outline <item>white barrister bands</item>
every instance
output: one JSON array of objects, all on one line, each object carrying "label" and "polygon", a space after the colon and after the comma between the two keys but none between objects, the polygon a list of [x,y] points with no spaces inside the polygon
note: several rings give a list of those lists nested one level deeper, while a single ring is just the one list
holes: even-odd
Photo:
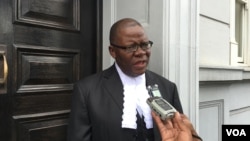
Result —
[{"label": "white barrister bands", "polygon": [[153,128],[153,123],[151,114],[151,110],[147,103],[146,102],[147,98],[149,98],[148,92],[146,88],[146,81],[145,74],[136,77],[132,77],[128,76],[122,72],[118,65],[116,63],[116,69],[117,69],[123,84],[124,92],[123,114],[122,117],[122,128],[127,128],[136,129],[137,127],[136,121],[137,119],[136,115],[138,110],[138,112],[142,118],[143,115],[147,130],[148,129]]}]

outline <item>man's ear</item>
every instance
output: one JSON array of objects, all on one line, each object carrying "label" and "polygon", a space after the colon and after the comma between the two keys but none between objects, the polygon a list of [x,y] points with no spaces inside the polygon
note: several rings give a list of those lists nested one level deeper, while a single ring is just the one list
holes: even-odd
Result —
[{"label": "man's ear", "polygon": [[111,46],[109,46],[109,52],[111,56],[115,59],[116,57],[116,53],[113,47]]}]

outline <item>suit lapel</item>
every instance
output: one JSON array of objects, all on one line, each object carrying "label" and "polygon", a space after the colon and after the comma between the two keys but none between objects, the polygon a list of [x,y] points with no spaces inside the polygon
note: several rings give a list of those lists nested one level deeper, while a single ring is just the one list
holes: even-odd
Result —
[{"label": "suit lapel", "polygon": [[[146,86],[158,84],[157,83],[155,79],[155,77],[153,77],[151,72],[150,71],[146,71],[145,73],[146,79]],[[153,126],[154,136],[154,140],[156,141],[160,140],[159,141],[161,140],[161,137],[157,126],[155,122],[153,120]]]},{"label": "suit lapel", "polygon": [[146,86],[153,85],[155,84],[155,80],[154,77],[153,77],[151,72],[147,70],[145,73],[146,81]]},{"label": "suit lapel", "polygon": [[108,69],[105,71],[104,76],[105,83],[103,88],[107,90],[109,95],[111,96],[114,101],[122,111],[123,107],[123,86],[121,80],[117,71],[116,70],[115,66],[114,65],[112,66]]}]

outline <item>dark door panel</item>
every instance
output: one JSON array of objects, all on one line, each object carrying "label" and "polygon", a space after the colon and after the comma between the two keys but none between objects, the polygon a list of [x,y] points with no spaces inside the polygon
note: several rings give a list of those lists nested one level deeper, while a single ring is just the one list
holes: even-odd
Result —
[{"label": "dark door panel", "polygon": [[79,79],[80,50],[77,50],[73,48],[60,48],[39,46],[21,45],[14,45],[14,49],[13,56],[17,59],[13,62],[16,69],[14,74],[16,78],[14,82],[16,86],[16,93],[21,93],[38,92],[49,91],[68,90],[72,90],[72,83]]},{"label": "dark door panel", "polygon": [[54,28],[66,30],[77,31],[81,30],[80,29],[80,0],[59,0],[61,1],[55,0],[29,0],[31,1],[23,0],[14,0],[14,22],[18,23],[22,23],[35,25]]},{"label": "dark door panel", "polygon": [[71,91],[63,91],[65,92],[55,91],[57,92],[38,93],[34,93],[27,95],[23,96],[16,95],[13,100],[13,116],[23,116],[33,114],[42,114],[50,112],[59,111],[67,109],[69,109],[70,103],[70,97]]},{"label": "dark door panel", "polygon": [[12,134],[12,138],[14,138],[21,141],[25,140],[30,141],[66,141],[67,131],[68,116],[67,115],[68,111],[59,111],[57,112],[46,113],[40,114],[35,114],[23,116],[13,116],[14,121],[15,129]]},{"label": "dark door panel", "polygon": [[99,0],[30,0],[1,0],[0,3],[0,140],[7,141],[65,141],[68,121],[68,116],[70,112],[70,101],[73,87],[73,83],[82,78],[101,70],[102,54],[101,44],[102,26],[102,2]]}]

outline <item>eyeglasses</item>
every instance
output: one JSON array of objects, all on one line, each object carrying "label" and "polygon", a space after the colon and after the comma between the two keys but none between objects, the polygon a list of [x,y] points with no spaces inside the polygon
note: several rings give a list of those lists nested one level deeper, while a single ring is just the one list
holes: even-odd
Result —
[{"label": "eyeglasses", "polygon": [[135,44],[128,46],[122,46],[116,45],[112,43],[110,44],[113,46],[117,48],[123,49],[124,50],[129,53],[132,52],[133,52],[137,51],[139,47],[143,50],[145,51],[151,48],[153,44],[153,42],[151,41],[147,41],[149,42],[144,42],[139,44]]}]

